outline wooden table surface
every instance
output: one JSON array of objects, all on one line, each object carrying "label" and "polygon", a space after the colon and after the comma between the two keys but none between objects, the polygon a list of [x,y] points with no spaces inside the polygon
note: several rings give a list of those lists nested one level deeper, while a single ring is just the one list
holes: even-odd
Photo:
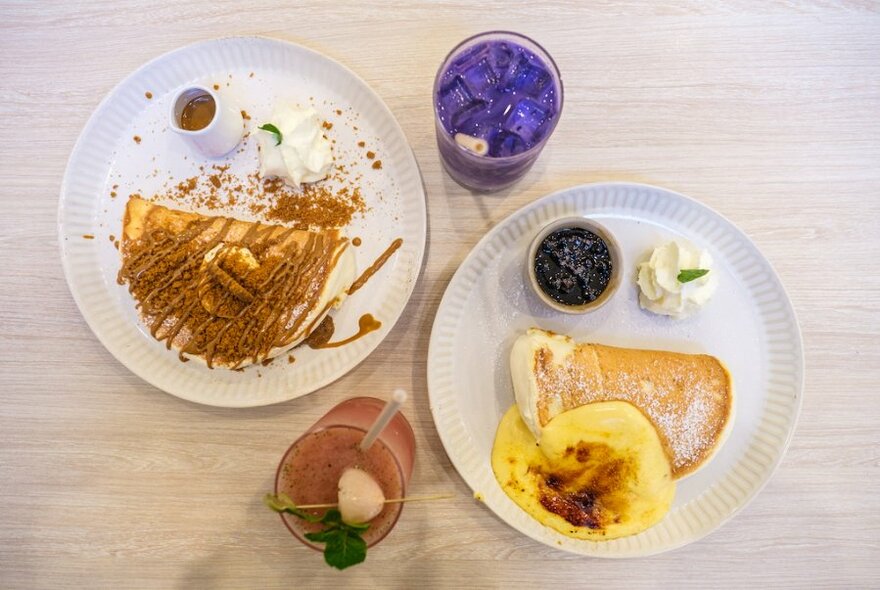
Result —
[{"label": "wooden table surface", "polygon": [[[291,588],[344,586],[369,588],[556,587],[869,587],[880,581],[880,401],[880,120],[880,5],[874,2],[499,2],[382,3],[141,1],[14,2],[0,1],[0,391],[0,587],[7,588]],[[727,216],[750,236],[776,268],[793,301],[804,335],[807,375],[803,409],[793,442],[778,472],[755,500],[722,529],[683,549],[646,559],[617,561],[581,558],[547,548],[520,535],[474,501],[444,453],[428,409],[425,368],[431,322],[450,276],[474,244],[494,223],[543,194],[571,185],[604,180],[644,181],[693,196]],[[56,232],[57,198],[66,160],[90,112],[117,82],[148,59],[193,41],[238,34],[260,34],[295,41],[338,59],[366,79],[395,113],[418,157],[428,191],[429,233],[425,267],[403,318],[370,358],[338,382],[302,399],[261,409],[235,410],[196,406],[160,392],[131,374],[99,344],[79,314],[62,276]],[[397,385],[414,392],[407,413],[415,427],[418,449],[412,493],[455,492],[458,500],[409,507],[391,536],[358,568],[336,573],[296,542],[259,501],[287,444],[333,404],[354,394],[385,392]],[[446,52],[466,35],[494,28],[519,30],[539,40],[556,59],[566,82],[565,114],[537,165],[517,187],[481,197],[459,188],[442,172],[434,140],[431,100],[432,77]]]}]

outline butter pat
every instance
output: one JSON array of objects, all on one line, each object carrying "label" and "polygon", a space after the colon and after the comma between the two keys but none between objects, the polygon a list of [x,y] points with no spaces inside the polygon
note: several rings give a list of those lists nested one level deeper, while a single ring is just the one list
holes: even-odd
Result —
[{"label": "butter pat", "polygon": [[286,184],[299,188],[302,183],[316,182],[327,178],[333,163],[331,142],[324,136],[321,123],[314,108],[302,108],[291,106],[283,106],[276,109],[270,121],[281,133],[281,143],[278,144],[278,135],[262,129],[258,130],[257,137],[260,150],[260,177],[275,177],[283,179]]},{"label": "butter pat", "polygon": [[[687,242],[681,241],[673,241],[654,249],[649,260],[638,265],[638,284],[640,288],[639,300],[641,307],[655,313],[679,319],[687,318],[701,309],[713,295],[718,285],[717,273],[712,268],[713,261],[709,253]],[[697,279],[684,283],[678,281],[679,272],[686,269],[709,269],[708,273]]]}]

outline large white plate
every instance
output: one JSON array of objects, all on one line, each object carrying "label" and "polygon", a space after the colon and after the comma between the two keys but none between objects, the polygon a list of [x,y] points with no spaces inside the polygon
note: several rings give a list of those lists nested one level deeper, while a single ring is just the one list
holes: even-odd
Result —
[{"label": "large white plate", "polygon": [[[685,545],[711,532],[744,507],[769,479],[789,443],[800,407],[803,381],[802,341],[792,306],[774,270],[749,239],[729,221],[700,203],[667,190],[639,184],[613,183],[574,187],[540,199],[501,222],[478,243],[455,274],[438,309],[430,341],[428,379],[432,413],[446,451],[464,480],[501,519],[537,541],[575,553],[605,557],[623,557],[653,554]],[[736,417],[729,439],[706,468],[678,483],[674,506],[661,523],[638,535],[601,543],[571,539],[539,524],[510,500],[497,483],[490,467],[490,455],[498,421],[514,401],[507,354],[515,337],[533,325],[582,339],[622,346],[711,353],[726,362],[735,381]],[[612,300],[599,310],[579,317],[551,311],[532,293],[524,275],[526,250],[533,236],[552,219],[579,214],[599,221],[615,235],[623,250],[625,281]],[[698,316],[680,322],[639,310],[634,265],[655,246],[678,235],[710,250],[721,282],[718,292]]]},{"label": "large white plate", "polygon": [[[134,373],[161,389],[190,401],[219,406],[259,406],[300,397],[339,378],[363,360],[391,330],[407,303],[420,271],[426,232],[425,196],[417,163],[396,120],[378,96],[354,73],[328,57],[294,44],[266,38],[229,38],[193,44],[159,57],[131,74],[104,99],[86,125],[71,155],[62,186],[59,208],[59,229],[62,259],[69,287],[86,321],[106,348]],[[210,370],[196,362],[180,363],[175,354],[153,339],[139,322],[131,296],[115,282],[121,259],[108,236],[119,236],[124,206],[129,193],[154,194],[172,179],[183,179],[198,173],[198,166],[210,164],[167,128],[168,105],[176,88],[195,83],[220,86],[220,96],[231,98],[250,114],[249,129],[269,119],[274,104],[280,101],[315,105],[321,117],[335,123],[332,132],[337,155],[364,152],[356,143],[364,140],[383,162],[382,170],[374,170],[363,156],[348,171],[365,177],[361,187],[369,210],[346,228],[347,235],[362,237],[363,245],[355,250],[359,269],[364,269],[396,238],[403,237],[403,246],[373,278],[334,315],[338,337],[356,333],[360,315],[370,312],[382,322],[382,328],[351,344],[335,349],[313,350],[303,346],[295,350],[295,364],[288,364],[286,356],[267,367],[252,367],[242,372]],[[242,152],[215,163],[230,164],[232,172],[246,174],[257,169],[256,142],[249,140]],[[254,218],[243,208],[232,213],[241,218]]]}]

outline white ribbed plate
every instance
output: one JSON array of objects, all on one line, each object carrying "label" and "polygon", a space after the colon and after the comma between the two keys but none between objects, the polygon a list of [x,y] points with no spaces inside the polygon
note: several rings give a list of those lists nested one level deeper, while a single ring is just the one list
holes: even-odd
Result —
[{"label": "white ribbed plate", "polygon": [[[216,406],[243,407],[275,403],[305,395],[341,377],[369,355],[394,326],[409,299],[420,270],[426,235],[425,195],[417,163],[396,120],[380,98],[354,73],[328,57],[294,44],[266,38],[247,37],[212,40],[181,48],[147,63],[119,84],[99,105],[82,132],[70,158],[62,186],[59,208],[59,236],[66,279],[82,314],[98,338],[116,358],[144,380],[180,398]],[[369,312],[382,322],[382,328],[350,344],[334,349],[314,350],[301,346],[294,351],[295,363],[289,364],[285,355],[268,367],[250,367],[243,372],[208,369],[196,362],[181,363],[175,354],[153,339],[139,321],[130,295],[115,281],[121,259],[108,236],[120,236],[122,215],[128,195],[136,191],[148,195],[160,192],[164,183],[198,174],[200,164],[230,164],[232,173],[255,173],[258,164],[255,141],[247,141],[242,152],[219,161],[207,161],[167,128],[168,104],[177,88],[195,83],[220,86],[220,97],[230,97],[252,117],[247,123],[250,131],[269,118],[274,104],[280,101],[315,105],[321,117],[334,123],[330,136],[337,141],[333,152],[356,160],[348,172],[363,175],[361,189],[369,210],[344,229],[348,236],[362,238],[363,245],[355,249],[358,268],[363,271],[398,236],[404,244],[375,277],[334,312],[337,339],[357,332],[359,316]],[[372,169],[356,143],[362,140],[384,162],[381,170]],[[233,213],[240,218],[252,217],[243,208]],[[85,234],[96,235],[94,240],[82,239]],[[110,197],[115,184],[117,198]]]},{"label": "white ribbed plate", "polygon": [[[569,552],[602,557],[624,557],[654,554],[685,545],[711,532],[740,510],[766,484],[788,445],[800,407],[803,381],[802,341],[792,306],[774,270],[748,238],[730,222],[707,207],[677,193],[641,184],[611,183],[572,187],[531,203],[494,227],[472,250],[450,282],[436,315],[429,347],[428,384],[433,417],[449,457],[466,482],[502,520],[534,539]],[[541,525],[510,500],[494,479],[490,463],[493,440],[501,416],[514,402],[508,356],[514,338],[534,326],[609,345],[710,353],[725,361],[733,376],[736,395],[736,416],[729,438],[711,462],[699,472],[678,483],[674,506],[662,522],[639,535],[604,542],[576,541]],[[614,234],[623,249],[625,279],[618,292],[604,307],[590,314],[573,317],[550,310],[534,294],[524,278],[527,247],[536,233],[552,219],[578,214],[598,220]],[[679,235],[711,251],[720,280],[719,291],[698,316],[680,322],[640,310],[634,265],[654,247]]]}]

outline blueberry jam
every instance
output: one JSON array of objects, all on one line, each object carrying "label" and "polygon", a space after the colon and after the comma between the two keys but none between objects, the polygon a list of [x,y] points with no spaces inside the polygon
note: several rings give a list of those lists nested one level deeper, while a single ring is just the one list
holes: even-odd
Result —
[{"label": "blueberry jam", "polygon": [[583,228],[572,227],[558,230],[547,236],[541,243],[537,251],[534,263],[535,273],[539,286],[550,298],[565,305],[580,306],[596,300],[608,286],[613,271],[611,256],[607,245],[601,237]]},{"label": "blueberry jam", "polygon": [[461,133],[487,140],[489,157],[505,157],[522,153],[542,141],[553,128],[553,122],[558,112],[558,84],[546,63],[531,51],[511,41],[494,39],[478,43],[453,58],[440,78],[436,98],[437,112],[445,130],[451,135]]}]

